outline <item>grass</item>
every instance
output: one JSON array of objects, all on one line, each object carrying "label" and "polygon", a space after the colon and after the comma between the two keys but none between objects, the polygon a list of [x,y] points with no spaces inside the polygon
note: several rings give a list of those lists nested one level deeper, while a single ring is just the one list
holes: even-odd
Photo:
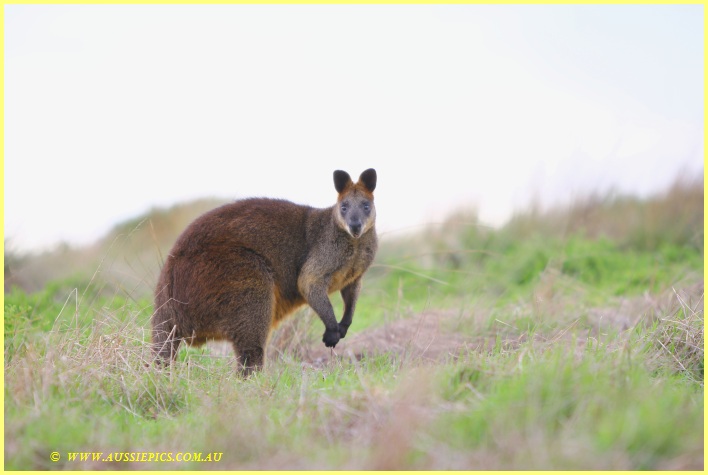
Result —
[{"label": "grass", "polygon": [[[593,198],[561,210],[527,211],[499,230],[481,227],[471,215],[453,216],[444,226],[409,237],[385,240],[365,283],[352,328],[333,356],[321,346],[321,324],[310,310],[303,310],[272,335],[267,369],[245,380],[238,378],[232,356],[216,347],[183,350],[170,370],[153,366],[146,342],[151,300],[136,287],[111,281],[112,262],[45,284],[37,293],[13,289],[5,294],[5,469],[21,469],[445,469],[626,470],[703,469],[703,197],[694,184],[684,182],[659,196],[642,201],[619,197]],[[117,462],[118,455],[133,452],[220,454],[218,462]],[[68,460],[74,452],[101,453],[102,460]],[[59,452],[60,461],[50,461],[51,452]],[[339,298],[332,299],[341,314]]]}]

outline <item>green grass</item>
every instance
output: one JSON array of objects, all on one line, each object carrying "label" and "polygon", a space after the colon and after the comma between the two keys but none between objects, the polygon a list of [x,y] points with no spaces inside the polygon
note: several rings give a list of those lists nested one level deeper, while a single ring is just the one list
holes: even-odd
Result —
[{"label": "green grass", "polygon": [[[204,349],[183,349],[170,370],[151,365],[147,344],[151,304],[149,296],[114,283],[95,268],[50,283],[34,294],[15,289],[5,294],[5,469],[429,469],[642,470],[703,468],[703,271],[702,222],[688,219],[703,202],[675,198],[680,188],[661,198],[634,203],[618,199],[583,208],[584,222],[570,209],[563,214],[531,212],[496,230],[474,225],[474,217],[452,218],[445,226],[406,238],[384,241],[374,267],[369,271],[347,342],[389,324],[409,324],[410,335],[416,334],[419,315],[443,315],[433,337],[450,342],[450,350],[430,360],[414,350],[397,352],[379,344],[356,356],[337,348],[337,356],[322,362],[306,358],[309,350],[321,348],[322,323],[308,310],[301,311],[273,335],[266,370],[243,381],[236,373],[233,358]],[[67,460],[70,452],[101,452],[103,458],[129,452],[222,454],[218,462],[132,462]],[[332,297],[337,313],[342,314],[338,296]],[[51,452],[60,452],[60,461],[50,461]],[[663,209],[680,203],[681,212]],[[642,216],[636,225],[627,217]]]},{"label": "green grass", "polygon": [[[438,421],[438,438],[446,437],[458,452],[488,453],[507,449],[511,456],[503,460],[503,469],[542,469],[549,466],[580,470],[589,467],[597,469],[657,469],[663,461],[678,457],[688,449],[700,452],[702,441],[702,392],[671,376],[660,379],[650,376],[641,366],[633,365],[629,356],[601,350],[587,350],[578,355],[569,355],[565,349],[553,348],[539,355],[529,352],[521,358],[501,356],[494,371],[486,371],[475,363],[456,368],[445,378],[447,399],[456,402],[455,409]],[[614,454],[621,454],[624,464],[617,466],[613,460]],[[687,434],[695,434],[691,443],[686,438]]]}]

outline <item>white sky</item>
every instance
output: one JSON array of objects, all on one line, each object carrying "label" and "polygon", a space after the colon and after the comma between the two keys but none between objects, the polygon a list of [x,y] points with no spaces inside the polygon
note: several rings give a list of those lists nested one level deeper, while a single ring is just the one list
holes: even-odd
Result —
[{"label": "white sky", "polygon": [[5,5],[5,236],[16,249],[39,249],[57,242],[88,243],[105,233],[114,224],[157,206],[202,197],[272,196],[317,206],[330,206],[335,198],[331,171],[341,168],[356,176],[368,166],[378,169],[377,210],[379,231],[392,231],[442,219],[445,213],[462,206],[477,206],[484,222],[499,224],[534,195],[548,203],[607,186],[643,195],[667,186],[681,170],[694,175],[703,171],[703,5],[461,6],[270,5],[94,6]]}]

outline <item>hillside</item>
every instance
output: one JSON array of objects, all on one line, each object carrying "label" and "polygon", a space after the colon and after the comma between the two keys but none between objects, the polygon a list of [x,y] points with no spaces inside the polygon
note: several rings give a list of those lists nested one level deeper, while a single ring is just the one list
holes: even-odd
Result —
[{"label": "hillside", "polygon": [[135,292],[139,295],[147,295],[151,290],[161,263],[161,258],[171,247],[182,230],[197,216],[225,202],[221,200],[205,199],[175,205],[169,208],[154,208],[139,216],[116,225],[101,239],[89,246],[79,247],[60,245],[57,249],[38,254],[18,255],[5,253],[5,292],[14,285],[30,293],[44,288],[48,283],[71,279],[87,282],[96,273],[106,285],[123,288],[127,292]]}]

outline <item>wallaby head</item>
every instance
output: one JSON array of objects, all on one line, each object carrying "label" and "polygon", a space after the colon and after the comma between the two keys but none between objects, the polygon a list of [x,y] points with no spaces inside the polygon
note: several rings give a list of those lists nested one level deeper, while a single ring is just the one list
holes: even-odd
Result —
[{"label": "wallaby head", "polygon": [[354,183],[347,172],[340,170],[334,171],[334,180],[335,188],[339,195],[334,211],[337,223],[341,228],[354,238],[359,238],[374,226],[376,215],[373,192],[376,186],[377,175],[375,170],[371,168],[364,171],[360,176],[358,182]]}]

